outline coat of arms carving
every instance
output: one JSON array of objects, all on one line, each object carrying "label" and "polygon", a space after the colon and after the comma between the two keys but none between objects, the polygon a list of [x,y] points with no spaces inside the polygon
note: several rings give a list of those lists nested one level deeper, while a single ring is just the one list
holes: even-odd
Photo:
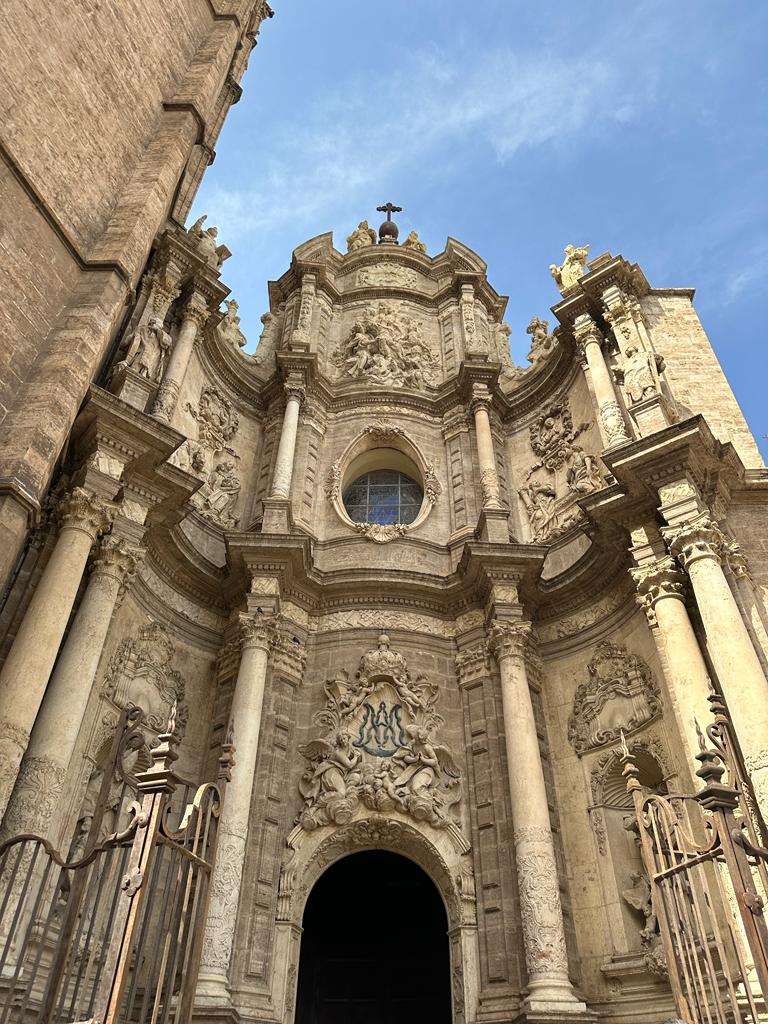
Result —
[{"label": "coat of arms carving", "polygon": [[625,647],[608,641],[600,641],[587,667],[589,678],[577,688],[568,726],[569,739],[577,754],[582,755],[588,750],[617,740],[622,732],[627,734],[637,730],[661,714],[662,704],[658,686],[648,665],[639,656],[628,653]]},{"label": "coat of arms carving", "polygon": [[436,828],[456,827],[456,816],[462,788],[460,771],[447,747],[435,742],[434,735],[444,720],[435,709],[439,689],[424,676],[410,677],[404,656],[391,650],[387,635],[381,634],[377,649],[364,654],[354,680],[344,670],[325,683],[326,704],[313,721],[324,729],[323,736],[298,748],[309,763],[298,786],[305,803],[297,822],[307,832],[325,824],[343,824],[351,820],[361,805],[377,812],[397,810]]}]

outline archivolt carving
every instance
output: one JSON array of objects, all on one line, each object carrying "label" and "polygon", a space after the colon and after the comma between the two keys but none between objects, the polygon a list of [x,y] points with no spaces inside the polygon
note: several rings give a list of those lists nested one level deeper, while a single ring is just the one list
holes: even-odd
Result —
[{"label": "archivolt carving", "polygon": [[588,665],[589,679],[577,688],[568,728],[569,739],[579,756],[587,750],[617,739],[621,732],[630,733],[641,727],[661,713],[662,707],[658,686],[648,665],[640,657],[628,653],[625,647],[606,641],[600,641]]},{"label": "archivolt carving", "polygon": [[171,707],[177,701],[176,729],[182,736],[188,717],[188,708],[184,702],[185,686],[182,676],[170,666],[176,650],[164,626],[156,622],[151,622],[141,628],[137,636],[122,641],[110,660],[103,684],[103,693],[120,709],[137,706],[145,710],[145,723],[159,734],[165,727]]},{"label": "archivolt carving", "polygon": [[383,301],[367,310],[355,323],[346,339],[337,347],[333,358],[343,375],[356,379],[364,379],[370,384],[402,386],[417,389],[422,387],[425,374],[435,367],[435,356],[422,336],[420,323],[413,317],[404,312],[399,303]]},{"label": "archivolt carving", "polygon": [[296,823],[307,832],[329,823],[347,824],[362,806],[381,812],[397,810],[435,828],[458,832],[456,807],[461,797],[461,773],[448,748],[433,741],[444,719],[435,711],[439,688],[422,675],[412,679],[404,656],[390,650],[389,637],[380,635],[378,647],[363,656],[354,680],[343,670],[325,684],[326,706],[315,715],[314,722],[323,728],[323,735],[298,749],[309,762],[298,786],[305,803]]},{"label": "archivolt carving", "polygon": [[467,861],[468,843],[458,850],[451,846],[445,847],[437,834],[435,842],[428,838],[412,823],[377,814],[343,825],[326,836],[305,832],[299,825],[288,835],[286,856],[281,871],[278,895],[278,919],[300,925],[307,896],[326,867],[347,854],[369,849],[389,850],[408,857],[421,866],[437,886],[445,901],[450,927],[476,924],[476,905],[473,875]]}]

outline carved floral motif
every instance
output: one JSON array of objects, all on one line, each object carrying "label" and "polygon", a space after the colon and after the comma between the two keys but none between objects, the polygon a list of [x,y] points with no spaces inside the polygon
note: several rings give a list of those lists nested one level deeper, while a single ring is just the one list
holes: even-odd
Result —
[{"label": "carved floral motif", "polygon": [[461,798],[461,773],[447,747],[434,743],[434,733],[444,721],[435,709],[439,689],[422,675],[412,679],[404,656],[391,650],[387,635],[380,635],[378,647],[363,656],[354,680],[343,670],[325,683],[326,705],[313,719],[324,730],[323,736],[299,748],[309,762],[299,786],[305,804],[297,822],[306,832],[330,823],[338,825],[351,821],[361,804],[371,810],[382,812],[397,810],[436,828],[455,827],[455,806]]},{"label": "carved floral motif", "polygon": [[658,686],[649,667],[640,657],[628,653],[625,647],[606,641],[600,641],[587,667],[590,678],[577,688],[568,727],[569,740],[580,756],[590,749],[618,739],[621,733],[631,733],[661,714],[662,705]]}]

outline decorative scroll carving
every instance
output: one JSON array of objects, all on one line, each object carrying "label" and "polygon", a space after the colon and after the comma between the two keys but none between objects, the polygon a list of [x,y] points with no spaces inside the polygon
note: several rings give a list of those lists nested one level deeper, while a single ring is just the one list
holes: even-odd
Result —
[{"label": "decorative scroll carving", "polygon": [[520,897],[520,910],[525,943],[526,963],[531,977],[552,972],[563,972],[567,975],[568,965],[563,926],[557,866],[550,831],[543,827],[525,827],[514,830],[515,849]]},{"label": "decorative scroll carving", "polygon": [[361,803],[371,810],[383,812],[397,810],[440,829],[454,825],[455,806],[461,798],[461,773],[447,747],[434,743],[434,735],[444,719],[435,710],[439,689],[422,675],[412,680],[404,656],[390,650],[388,636],[381,634],[377,649],[364,654],[354,680],[343,670],[323,685],[327,700],[325,708],[315,715],[314,722],[325,730],[323,736],[299,748],[309,764],[300,781],[300,792],[306,803],[297,821],[306,832],[330,823],[341,825],[352,819]]},{"label": "decorative scroll carving", "polygon": [[206,385],[201,392],[197,410],[188,402],[187,409],[198,424],[198,442],[213,452],[225,451],[231,455],[235,454],[229,443],[237,431],[239,424],[239,417],[230,400],[215,385]]},{"label": "decorative scroll carving", "polygon": [[355,323],[347,338],[338,346],[334,355],[334,361],[343,374],[354,379],[364,379],[370,384],[408,387],[417,389],[422,387],[425,375],[435,366],[435,356],[421,335],[421,326],[416,319],[402,312],[396,303],[383,301],[367,311]]},{"label": "decorative scroll carving", "polygon": [[625,647],[602,640],[597,646],[593,657],[588,664],[589,679],[577,688],[568,727],[569,740],[580,757],[588,750],[616,740],[622,732],[629,734],[661,714],[662,704],[658,686],[649,667],[640,657],[628,653]]},{"label": "decorative scroll carving", "polygon": [[395,437],[403,437],[407,435],[403,428],[383,420],[379,420],[366,426],[363,430],[363,434],[369,435],[376,440],[382,442],[392,441]]},{"label": "decorative scroll carving", "polygon": [[[538,460],[527,472],[527,482],[518,492],[528,515],[534,542],[550,541],[578,523],[584,517],[575,502],[581,496],[601,487],[603,483],[597,459],[573,442],[590,424],[583,423],[575,429],[567,400],[552,404],[544,410],[530,428],[530,441],[532,449]],[[543,469],[547,473],[548,479],[531,479],[536,472]]]},{"label": "decorative scroll carving", "polygon": [[568,244],[564,249],[565,259],[560,266],[550,264],[550,271],[560,292],[564,295],[577,284],[581,277],[585,274],[588,255],[589,245],[578,247]]},{"label": "decorative scroll carving", "polygon": [[340,494],[342,475],[341,465],[339,460],[333,463],[328,472],[326,483],[325,492],[328,498],[332,501],[338,498]]},{"label": "decorative scroll carving", "polygon": [[426,469],[424,480],[424,494],[428,501],[434,505],[442,491],[442,486],[437,476],[434,464],[428,463]]},{"label": "decorative scroll carving", "polygon": [[103,693],[119,708],[141,707],[145,712],[145,721],[148,727],[158,733],[164,730],[172,707],[175,702],[177,731],[182,737],[188,716],[188,708],[184,702],[185,686],[183,678],[171,665],[176,650],[164,626],[156,622],[151,622],[141,628],[136,637],[126,639],[121,642],[110,660],[103,684]]},{"label": "decorative scroll carving", "polygon": [[549,357],[557,346],[558,342],[554,335],[548,332],[549,322],[534,316],[526,329],[526,333],[531,335],[531,346],[526,358],[533,366]]},{"label": "decorative scroll carving", "polygon": [[369,267],[362,268],[357,272],[356,283],[358,287],[372,286],[399,287],[414,289],[418,284],[419,276],[414,269],[394,263],[382,263]]},{"label": "decorative scroll carving", "polygon": [[367,220],[364,220],[359,223],[357,228],[347,237],[347,252],[351,252],[376,244],[376,233],[374,229],[369,227]]},{"label": "decorative scroll carving", "polygon": [[353,525],[357,532],[361,534],[367,539],[380,544],[387,543],[405,535],[408,530],[408,524],[389,524],[385,525],[376,523],[362,522],[355,522]]},{"label": "decorative scroll carving", "polygon": [[236,300],[232,299],[225,302],[226,312],[218,326],[219,333],[228,343],[237,348],[242,348],[247,344],[247,340],[244,335],[240,327],[241,319],[238,313],[239,305]]}]

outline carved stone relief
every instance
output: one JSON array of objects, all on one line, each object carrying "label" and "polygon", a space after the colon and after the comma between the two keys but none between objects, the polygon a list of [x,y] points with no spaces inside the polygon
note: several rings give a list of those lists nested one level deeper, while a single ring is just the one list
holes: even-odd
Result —
[{"label": "carved stone relief", "polygon": [[388,287],[400,287],[412,289],[418,286],[419,276],[414,269],[394,263],[381,263],[373,266],[361,268],[356,274],[356,286],[361,287],[371,286]]},{"label": "carved stone relief", "polygon": [[528,471],[525,484],[518,492],[528,515],[533,540],[540,543],[552,540],[578,523],[584,517],[575,503],[578,498],[601,487],[603,483],[597,458],[584,452],[575,442],[578,437],[590,424],[584,423],[575,429],[567,400],[549,405],[530,427],[530,441],[533,452],[539,459]]},{"label": "carved stone relief", "polygon": [[588,750],[618,739],[622,731],[627,734],[635,731],[662,713],[662,704],[658,686],[648,665],[637,655],[629,654],[624,646],[601,640],[587,666],[589,678],[577,688],[568,727],[569,740],[580,757]]},{"label": "carved stone relief", "polygon": [[188,706],[184,703],[185,687],[183,678],[172,666],[175,648],[164,626],[156,622],[151,622],[141,628],[136,636],[122,641],[110,660],[101,691],[117,708],[122,709],[138,706],[144,710],[146,726],[159,733],[164,730],[173,704],[177,704],[176,716],[177,730],[182,737],[188,716]]},{"label": "carved stone relief", "polygon": [[404,312],[401,305],[390,301],[383,301],[370,308],[356,321],[347,337],[336,349],[333,359],[343,376],[377,385],[407,387],[417,389],[422,387],[425,377],[435,367],[435,356],[422,336],[421,326],[415,318]]},{"label": "carved stone relief", "polygon": [[326,705],[313,719],[323,730],[322,736],[299,748],[309,763],[299,784],[304,806],[296,823],[309,832],[322,825],[347,823],[354,817],[360,805],[377,812],[399,811],[439,829],[456,827],[457,806],[462,792],[461,773],[448,748],[433,739],[443,720],[436,710],[438,687],[422,675],[412,679],[404,656],[391,650],[388,637],[382,633],[377,649],[364,654],[354,680],[343,670],[325,683]]},{"label": "carved stone relief", "polygon": [[[242,487],[234,460],[239,457],[229,443],[239,428],[239,417],[230,400],[215,385],[206,385],[202,391],[197,409],[187,402],[187,409],[198,422],[198,441],[188,440],[171,460],[176,464],[203,478],[205,482],[192,498],[192,503],[206,519],[225,529],[231,529],[238,524],[240,518],[233,513]],[[226,454],[234,458],[221,458]]]}]

